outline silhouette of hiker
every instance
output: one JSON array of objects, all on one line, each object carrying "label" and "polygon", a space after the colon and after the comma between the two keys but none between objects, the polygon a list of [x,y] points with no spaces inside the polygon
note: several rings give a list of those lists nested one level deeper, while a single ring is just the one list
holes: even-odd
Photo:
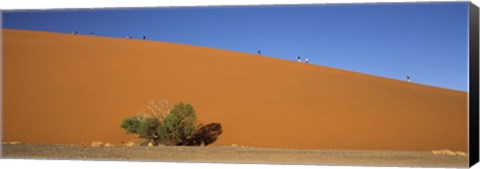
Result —
[{"label": "silhouette of hiker", "polygon": [[146,36],[143,36],[143,40],[147,39],[146,38]]},{"label": "silhouette of hiker", "polygon": [[411,82],[411,79],[407,74],[406,79],[408,82]]},{"label": "silhouette of hiker", "polygon": [[305,60],[305,64],[306,62],[308,65],[309,61],[307,57]]},{"label": "silhouette of hiker", "polygon": [[258,55],[261,55],[261,51],[259,50],[257,51]]},{"label": "silhouette of hiker", "polygon": [[301,62],[301,58],[302,57],[298,56],[297,57],[298,62]]}]

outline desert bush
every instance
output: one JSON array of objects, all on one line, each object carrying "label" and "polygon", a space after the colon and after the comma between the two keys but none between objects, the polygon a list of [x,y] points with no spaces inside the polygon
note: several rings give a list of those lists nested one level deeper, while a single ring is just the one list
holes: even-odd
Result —
[{"label": "desert bush", "polygon": [[182,145],[195,146],[204,145],[206,146],[216,141],[218,137],[222,132],[222,129],[221,124],[217,123],[209,123],[211,124],[203,125],[198,125],[197,129],[193,135],[185,140],[185,141],[180,144]]},{"label": "desert bush", "polygon": [[144,138],[151,141],[153,144],[157,145],[159,140],[159,137],[156,130],[161,124],[159,120],[153,117],[146,117],[148,118],[144,118],[141,124],[138,129],[138,131],[139,137]]},{"label": "desert bush", "polygon": [[127,133],[132,134],[138,134],[140,138],[147,140],[148,142],[152,142],[154,144],[158,144],[159,138],[156,132],[157,128],[161,125],[160,120],[159,122],[157,118],[151,117],[146,117],[134,116],[126,119],[122,121],[121,126],[121,127],[125,129]]},{"label": "desert bush", "polygon": [[125,129],[127,133],[138,133],[139,126],[140,126],[142,122],[140,118],[136,117],[130,117],[122,121],[121,126],[121,127]]},{"label": "desert bush", "polygon": [[184,104],[185,103],[180,102],[173,107],[168,115],[163,119],[163,123],[157,129],[157,133],[160,139],[161,144],[168,145],[177,145],[190,136],[195,132],[195,128],[196,118],[195,112],[192,106],[188,103]]},{"label": "desert bush", "polygon": [[193,106],[187,103],[180,102],[172,107],[165,101],[152,101],[147,104],[147,109],[140,114],[132,117],[127,118],[122,121],[120,126],[129,134],[137,134],[141,138],[154,145],[162,144],[163,145],[207,145],[213,143],[222,132],[220,123],[213,123],[206,125],[198,125],[196,122],[196,115]]}]

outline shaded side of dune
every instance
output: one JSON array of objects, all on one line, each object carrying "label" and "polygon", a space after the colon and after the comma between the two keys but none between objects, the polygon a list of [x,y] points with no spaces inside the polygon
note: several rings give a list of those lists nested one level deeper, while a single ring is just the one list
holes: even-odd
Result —
[{"label": "shaded side of dune", "polygon": [[467,151],[467,93],[383,78],[320,66],[311,65],[237,52],[170,43],[122,39],[3,29],[3,141],[17,141],[29,143],[56,144],[86,144],[98,140],[116,144],[136,138],[126,134],[119,126],[121,120],[142,110],[146,102],[153,99],[166,99],[172,102],[185,101],[194,105],[199,119],[203,123],[218,122],[222,124],[224,132],[213,145],[240,145],[262,147],[321,149],[425,150],[444,149]]}]

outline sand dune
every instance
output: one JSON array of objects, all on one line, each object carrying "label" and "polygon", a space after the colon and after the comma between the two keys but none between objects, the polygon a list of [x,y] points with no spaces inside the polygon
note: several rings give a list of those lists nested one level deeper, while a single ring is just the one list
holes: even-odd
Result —
[{"label": "sand dune", "polygon": [[225,130],[215,145],[229,145],[236,144],[245,146],[312,149],[361,149],[384,150],[430,150],[448,149],[454,151],[467,151],[467,93],[384,78],[326,67],[306,64],[231,51],[170,43],[41,32],[3,29],[3,141],[18,141],[28,143],[59,144],[89,144],[96,140],[118,144],[136,137],[126,134],[119,126],[121,120],[142,110],[147,101],[154,99],[165,99],[171,102],[184,101],[193,105],[201,122],[220,122]]}]

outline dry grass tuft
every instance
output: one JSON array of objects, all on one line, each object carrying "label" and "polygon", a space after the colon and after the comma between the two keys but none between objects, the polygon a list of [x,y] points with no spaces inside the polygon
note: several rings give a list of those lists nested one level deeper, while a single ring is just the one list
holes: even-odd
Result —
[{"label": "dry grass tuft", "polygon": [[114,147],[114,145],[107,142],[108,143],[104,143],[100,141],[93,141],[91,144],[92,147]]},{"label": "dry grass tuft", "polygon": [[103,142],[99,141],[93,141],[91,144],[92,147],[99,147],[103,146]]},{"label": "dry grass tuft", "polygon": [[160,121],[161,121],[168,115],[170,111],[173,107],[168,101],[164,100],[153,100],[148,102],[145,109],[137,114],[137,117],[141,118],[154,117]]},{"label": "dry grass tuft", "polygon": [[432,150],[432,154],[437,155],[442,155],[457,156],[455,155],[462,156],[467,156],[465,152],[457,151],[455,152],[448,149],[444,149],[442,150]]},{"label": "dry grass tuft", "polygon": [[136,145],[135,142],[131,141],[129,143],[128,141],[125,145],[125,146],[130,147],[132,147]]},{"label": "dry grass tuft", "polygon": [[14,141],[12,142],[2,142],[2,144],[13,144],[11,145],[16,144],[20,144],[20,142],[18,141]]}]

